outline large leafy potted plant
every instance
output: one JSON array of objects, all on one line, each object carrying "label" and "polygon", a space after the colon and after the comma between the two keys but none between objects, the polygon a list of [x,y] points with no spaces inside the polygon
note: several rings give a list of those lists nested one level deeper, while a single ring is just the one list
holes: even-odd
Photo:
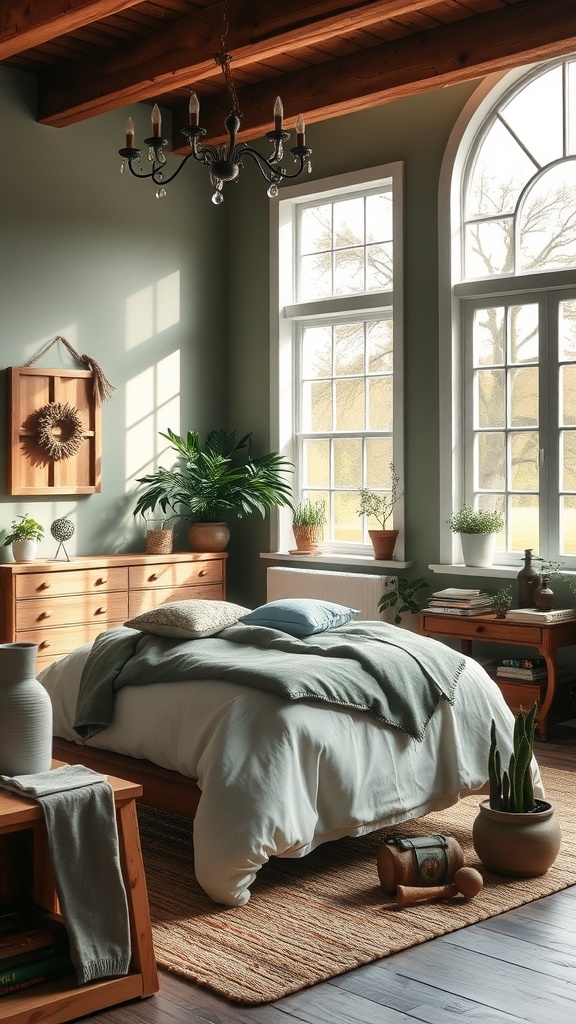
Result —
[{"label": "large leafy potted plant", "polygon": [[242,518],[257,512],[264,518],[270,508],[282,505],[291,505],[291,487],[286,475],[292,471],[292,465],[277,452],[254,458],[251,452],[251,433],[237,440],[235,431],[212,430],[202,445],[197,432],[189,431],[183,438],[169,429],[160,435],[168,440],[177,460],[170,469],[161,467],[153,473],[138,479],[143,489],[137,501],[133,515],[144,515],[159,507],[164,514],[169,508],[175,515],[190,521],[188,538],[192,551],[220,551],[225,549],[231,534],[225,517]]},{"label": "large leafy potted plant", "polygon": [[504,515],[498,510],[490,510],[483,508],[476,509],[465,503],[461,509],[453,513],[448,521],[451,531],[460,534],[464,564],[468,566],[489,566],[493,564],[497,536],[504,526]]},{"label": "large leafy potted plant", "polygon": [[378,523],[379,529],[369,528],[368,532],[374,551],[374,557],[379,560],[387,560],[392,559],[399,532],[397,529],[387,529],[387,522],[392,517],[394,508],[404,492],[397,490],[400,480],[393,463],[390,463],[391,485],[389,491],[384,492],[373,491],[364,487],[360,491],[360,503],[357,515],[366,517]]},{"label": "large leafy potted plant", "polygon": [[402,614],[410,613],[413,621],[421,606],[415,594],[421,589],[429,586],[428,582],[421,577],[414,580],[410,580],[403,577],[398,577],[397,586],[385,591],[378,603],[378,608],[381,612],[389,608],[394,609],[393,624],[400,626],[402,622]]},{"label": "large leafy potted plant", "polygon": [[502,771],[501,757],[497,741],[495,719],[491,721],[489,759],[489,799],[480,802],[478,815],[473,824],[473,842],[477,855],[485,866],[496,873],[516,877],[534,877],[545,873],[554,861],[560,848],[561,839],[560,830],[553,805],[548,801],[535,798],[532,773],[534,732],[537,707],[536,701],[530,712],[520,711],[514,724],[512,750],[507,770]]}]

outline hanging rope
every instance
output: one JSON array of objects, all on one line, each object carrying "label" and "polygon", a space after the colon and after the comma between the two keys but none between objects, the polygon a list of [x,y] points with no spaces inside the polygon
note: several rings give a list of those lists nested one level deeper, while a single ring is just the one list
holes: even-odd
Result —
[{"label": "hanging rope", "polygon": [[63,337],[59,335],[47,343],[44,347],[36,356],[32,358],[24,365],[30,366],[38,360],[58,342],[62,342],[76,360],[87,368],[93,375],[93,382],[94,396],[96,403],[100,405],[106,400],[110,398],[115,388],[108,380],[98,362],[91,357],[85,354],[79,354],[73,346]]}]

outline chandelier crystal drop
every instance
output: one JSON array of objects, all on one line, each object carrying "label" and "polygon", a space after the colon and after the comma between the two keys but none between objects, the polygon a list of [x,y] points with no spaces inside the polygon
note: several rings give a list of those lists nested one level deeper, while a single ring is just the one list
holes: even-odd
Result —
[{"label": "chandelier crystal drop", "polygon": [[196,92],[191,92],[188,109],[189,126],[181,131],[188,141],[190,150],[169,177],[165,172],[167,140],[161,137],[162,118],[158,104],[154,105],[151,116],[152,136],[144,140],[151,169],[145,173],[140,162],[142,151],[135,146],[135,133],[132,118],[128,118],[126,125],[126,145],[118,151],[122,159],[121,174],[127,168],[136,178],[149,179],[157,186],[156,197],[163,198],[166,194],[166,186],[178,175],[190,157],[207,167],[213,189],[212,202],[218,206],[224,201],[223,184],[236,181],[247,157],[253,161],[268,184],[267,195],[272,199],[278,195],[278,185],[284,180],[297,178],[305,168],[311,173],[311,150],[306,144],[304,119],[300,113],[296,119],[296,145],[290,149],[294,166],[290,171],[281,165],[285,155],[284,145],[292,138],[283,125],[284,112],[281,98],[277,96],[273,111],[273,129],[265,134],[272,146],[272,153],[267,158],[257,150],[236,140],[242,121],[237,96],[230,69],[231,58],[226,52],[227,21],[226,0],[222,0],[222,31],[220,40],[221,50],[214,59],[221,68],[225,79],[230,111],[224,122],[228,138],[227,143],[217,146],[202,143],[207,130],[200,126],[200,103]]}]

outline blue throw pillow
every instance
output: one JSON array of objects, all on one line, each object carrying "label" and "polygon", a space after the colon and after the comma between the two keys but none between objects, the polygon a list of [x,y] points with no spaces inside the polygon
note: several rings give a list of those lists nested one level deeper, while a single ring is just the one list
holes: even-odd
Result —
[{"label": "blue throw pillow", "polygon": [[259,607],[240,617],[239,621],[246,624],[264,626],[282,631],[295,637],[301,638],[338,627],[347,623],[357,614],[358,610],[327,601],[305,598],[293,598],[273,601]]}]

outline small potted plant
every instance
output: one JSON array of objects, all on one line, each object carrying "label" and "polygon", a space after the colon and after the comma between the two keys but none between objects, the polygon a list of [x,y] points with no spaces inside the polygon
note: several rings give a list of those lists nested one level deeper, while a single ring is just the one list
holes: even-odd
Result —
[{"label": "small potted plant", "polygon": [[493,564],[497,535],[503,529],[505,520],[503,515],[498,509],[492,510],[481,508],[476,509],[465,503],[459,511],[452,513],[448,523],[452,532],[460,534],[464,564],[468,566],[489,566]]},{"label": "small potted plant", "polygon": [[544,874],[554,861],[560,848],[561,836],[554,808],[549,801],[535,798],[532,773],[535,724],[538,706],[536,701],[528,714],[521,709],[513,726],[512,749],[507,770],[502,771],[502,762],[497,740],[495,719],[491,723],[488,767],[489,779],[489,798],[480,802],[478,815],[473,824],[473,842],[477,855],[485,866],[498,874],[527,878]]},{"label": "small potted plant", "polygon": [[10,531],[3,541],[4,546],[11,546],[14,559],[17,563],[33,561],[36,557],[38,541],[44,538],[44,529],[41,524],[36,521],[26,513],[17,517],[11,524]]},{"label": "small potted plant", "polygon": [[365,516],[379,524],[380,529],[367,529],[373,546],[375,559],[388,560],[392,559],[399,531],[394,529],[386,529],[386,524],[393,514],[394,508],[404,492],[398,490],[400,479],[392,462],[390,468],[391,483],[389,491],[383,492],[378,492],[365,488],[360,489],[360,505],[358,511],[358,516]]},{"label": "small potted plant", "polygon": [[512,606],[513,600],[511,587],[508,586],[503,588],[491,597],[491,604],[492,608],[495,613],[497,618],[504,619],[508,611]]},{"label": "small potted plant", "polygon": [[398,577],[397,587],[386,591],[379,600],[378,607],[381,612],[390,607],[395,609],[394,624],[401,625],[403,613],[417,614],[421,606],[415,595],[421,589],[430,585],[424,578],[418,578],[414,580],[409,580],[403,577]]},{"label": "small potted plant", "polygon": [[327,520],[325,500],[312,501],[309,497],[294,507],[292,513],[292,527],[298,553],[307,554],[317,554],[319,550],[319,545],[323,539],[323,531]]}]

